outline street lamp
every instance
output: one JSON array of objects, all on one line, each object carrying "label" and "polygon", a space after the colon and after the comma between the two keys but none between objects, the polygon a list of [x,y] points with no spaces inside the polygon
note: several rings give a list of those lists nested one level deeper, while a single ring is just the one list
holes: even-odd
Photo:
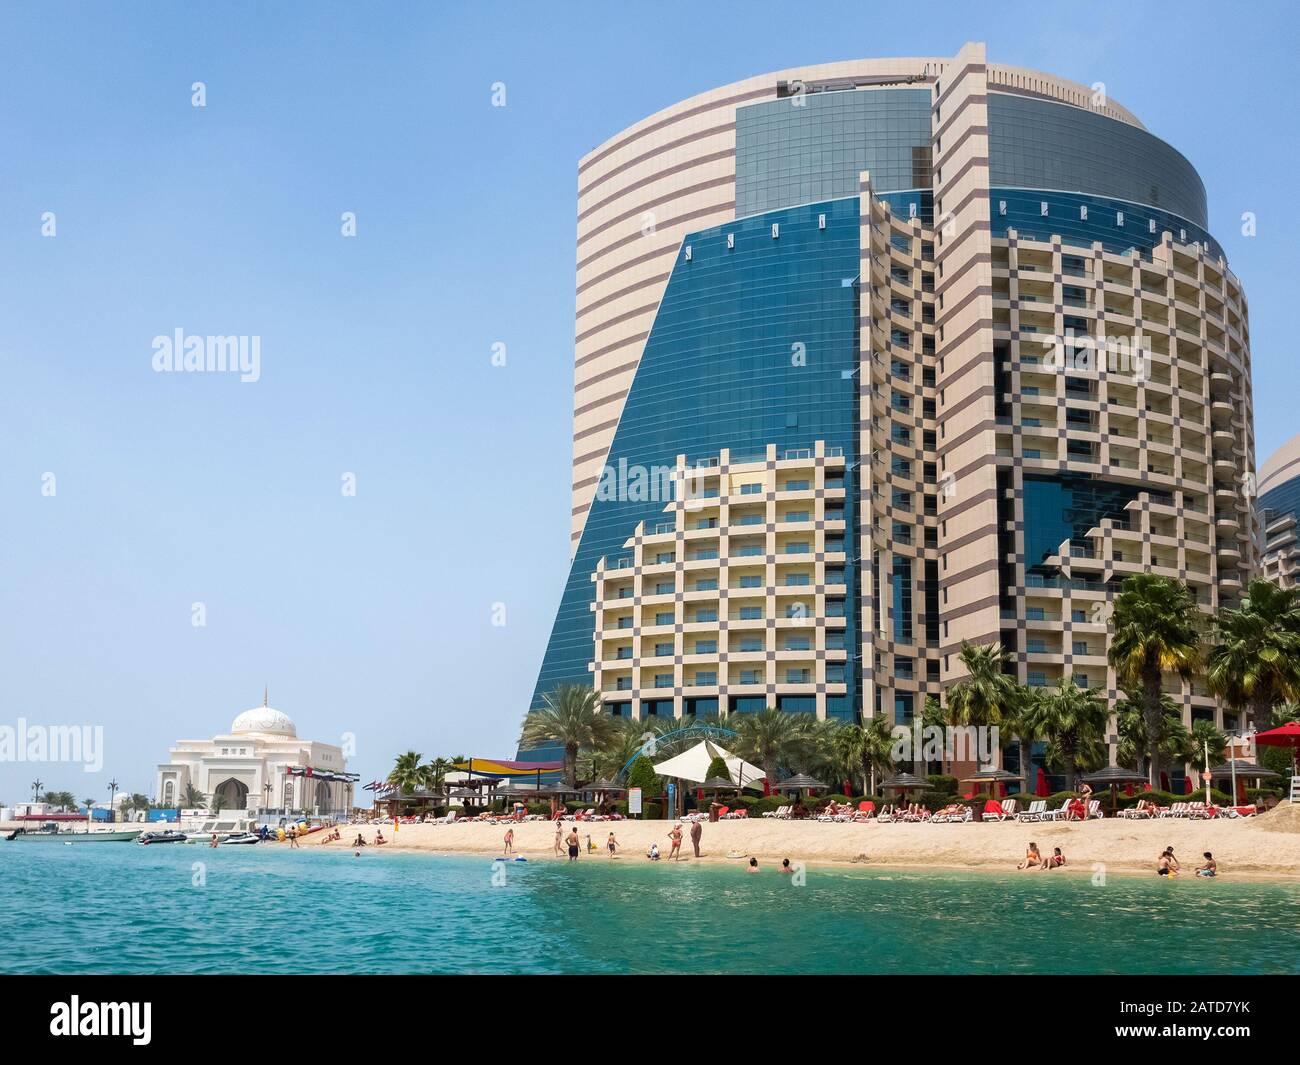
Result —
[{"label": "street lamp", "polygon": [[40,789],[43,783],[39,778],[31,783],[34,793],[33,798],[33,802],[40,802]]}]

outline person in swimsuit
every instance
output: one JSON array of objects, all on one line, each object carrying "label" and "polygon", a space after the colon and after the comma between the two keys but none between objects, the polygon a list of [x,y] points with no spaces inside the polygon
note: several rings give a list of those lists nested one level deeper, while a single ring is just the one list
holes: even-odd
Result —
[{"label": "person in swimsuit", "polygon": [[1214,860],[1211,852],[1203,852],[1203,856],[1205,860],[1205,864],[1197,868],[1195,872],[1198,877],[1203,877],[1212,878],[1217,876],[1217,862]]},{"label": "person in swimsuit", "polygon": [[1174,855],[1172,846],[1166,848],[1159,857],[1157,865],[1157,875],[1166,877],[1176,875],[1179,869],[1179,865]]},{"label": "person in swimsuit", "polygon": [[610,831],[607,841],[607,846],[608,852],[611,858],[616,856],[616,850],[618,845],[614,833]]},{"label": "person in swimsuit", "polygon": [[756,858],[750,857],[747,872],[750,873],[759,873],[758,863]]},{"label": "person in swimsuit", "polygon": [[700,841],[702,837],[702,826],[701,822],[697,820],[692,825],[690,832],[690,836],[693,845],[694,855],[697,859],[701,856],[700,851]]},{"label": "person in swimsuit", "polygon": [[1031,841],[1028,846],[1025,860],[1016,867],[1019,870],[1041,869],[1044,863],[1036,843]]},{"label": "person in swimsuit", "polygon": [[1052,855],[1044,864],[1044,869],[1055,869],[1064,866],[1066,862],[1060,847],[1055,847]]},{"label": "person in swimsuit", "polygon": [[378,829],[375,841],[375,845],[380,845],[385,844],[388,842],[382,833],[382,829]]},{"label": "person in swimsuit", "polygon": [[514,835],[513,828],[509,828],[505,834],[504,839],[504,854],[513,854],[513,843]]},{"label": "person in swimsuit", "polygon": [[562,856],[563,828],[561,821],[557,820],[554,841],[554,851],[556,856]]},{"label": "person in swimsuit", "polygon": [[680,850],[682,839],[682,831],[680,823],[675,823],[669,835],[670,843],[671,844],[669,857],[675,860],[680,860]]},{"label": "person in swimsuit", "polygon": [[780,872],[783,874],[792,875],[794,871],[788,858],[782,860],[782,866]]},{"label": "person in swimsuit", "polygon": [[580,847],[580,839],[575,826],[571,831],[565,841],[568,847],[568,853],[569,861],[573,862],[578,859]]}]

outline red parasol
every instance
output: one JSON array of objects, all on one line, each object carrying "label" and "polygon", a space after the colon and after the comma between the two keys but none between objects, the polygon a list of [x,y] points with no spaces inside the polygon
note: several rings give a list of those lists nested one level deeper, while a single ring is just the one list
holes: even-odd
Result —
[{"label": "red parasol", "polygon": [[1037,771],[1035,791],[1035,795],[1039,797],[1048,797],[1050,793],[1048,787],[1045,771],[1040,767]]},{"label": "red parasol", "polygon": [[1300,722],[1289,722],[1281,726],[1264,732],[1255,733],[1255,741],[1257,745],[1267,746],[1290,747],[1293,752],[1293,761],[1300,757]]}]

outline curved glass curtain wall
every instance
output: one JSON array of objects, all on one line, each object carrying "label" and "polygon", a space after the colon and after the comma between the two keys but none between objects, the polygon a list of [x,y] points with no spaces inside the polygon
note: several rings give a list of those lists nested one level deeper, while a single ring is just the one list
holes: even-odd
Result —
[{"label": "curved glass curtain wall", "polygon": [[1300,476],[1297,476],[1260,495],[1256,507],[1262,514],[1265,510],[1272,511],[1272,520],[1288,514],[1300,516]]},{"label": "curved glass curtain wall", "polygon": [[[609,468],[673,466],[679,453],[691,460],[715,456],[725,446],[736,456],[757,454],[770,442],[781,448],[810,448],[817,439],[842,449],[848,466],[857,460],[857,378],[844,374],[857,368],[857,276],[860,264],[857,197],[763,214],[692,234],[683,242],[691,248],[690,262],[680,250],[626,402],[607,460]],[[594,627],[592,573],[600,556],[620,557],[638,522],[662,522],[665,502],[598,498],[593,501],[560,603],[531,704],[540,707],[542,694],[561,682],[589,683]],[[847,647],[857,646],[857,591],[854,567],[847,566]],[[857,539],[856,480],[851,471],[846,478],[846,545]],[[848,670],[848,717],[858,703],[855,670]],[[553,749],[522,751],[520,757],[553,757]],[[807,365],[792,357],[802,344]],[[734,233],[734,248],[727,248],[727,234]]]},{"label": "curved glass curtain wall", "polygon": [[857,195],[860,171],[870,171],[877,192],[931,188],[930,97],[929,89],[873,89],[813,93],[759,103],[736,109],[736,217],[817,201]]},{"label": "curved glass curtain wall", "polygon": [[1097,113],[1069,105],[992,91],[988,97],[990,185],[1084,193],[1143,204],[1180,216],[1201,227],[1208,226],[1205,188],[1194,168],[1180,152],[1148,132]]}]

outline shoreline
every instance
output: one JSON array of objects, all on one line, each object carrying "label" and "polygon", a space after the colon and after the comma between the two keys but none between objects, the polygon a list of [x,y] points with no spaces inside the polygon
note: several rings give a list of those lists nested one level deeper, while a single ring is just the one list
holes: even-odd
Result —
[{"label": "shoreline", "polygon": [[[1102,819],[1087,822],[966,824],[793,822],[771,819],[704,822],[700,858],[693,857],[688,824],[683,825],[683,861],[744,866],[751,855],[765,868],[779,865],[783,857],[810,866],[909,870],[936,869],[1015,873],[1029,841],[1037,842],[1044,856],[1061,846],[1067,860],[1065,874],[1091,875],[1100,864],[1107,874],[1154,875],[1157,856],[1166,845],[1172,845],[1188,878],[1206,850],[1213,852],[1223,878],[1300,882],[1300,810],[1285,807],[1249,820],[1215,821]],[[359,831],[372,851],[501,857],[506,824],[467,823],[448,825],[402,825],[395,834],[391,825],[340,826],[344,838],[331,844],[308,837],[299,849],[352,850],[351,842]],[[577,827],[581,843],[580,860],[611,861],[604,844],[611,830],[619,843],[618,861],[644,863],[651,842],[658,842],[663,863],[673,864],[668,858],[670,821],[564,822],[564,834]],[[568,861],[554,851],[554,822],[525,822],[514,825],[514,855],[533,861]],[[377,847],[372,843],[379,828],[390,842]],[[598,850],[587,853],[588,835]],[[729,852],[742,853],[744,858],[727,857]]]}]

